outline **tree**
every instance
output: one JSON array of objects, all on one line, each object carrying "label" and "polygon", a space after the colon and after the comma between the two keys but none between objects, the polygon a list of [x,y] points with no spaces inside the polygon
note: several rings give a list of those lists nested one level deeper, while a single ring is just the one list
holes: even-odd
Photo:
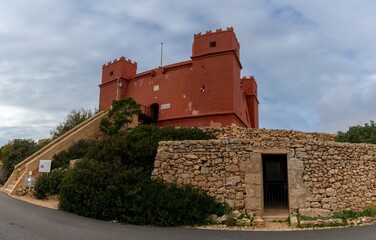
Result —
[{"label": "tree", "polygon": [[370,121],[370,123],[365,123],[364,126],[357,125],[357,126],[350,126],[347,132],[343,132],[339,131],[335,139],[338,142],[362,143],[369,143],[376,144],[376,125],[374,121]]},{"label": "tree", "polygon": [[129,97],[117,101],[113,101],[111,110],[109,111],[109,115],[101,120],[100,128],[103,133],[110,136],[118,133],[123,128],[127,129],[127,124],[131,123],[133,116],[141,113],[140,106],[136,101]]},{"label": "tree", "polygon": [[[41,148],[41,145],[40,145],[33,140],[31,139],[14,139],[4,146],[2,148],[2,156],[4,173],[6,180],[11,174],[15,166],[26,158],[34,153]],[[4,154],[3,152],[4,149]]]},{"label": "tree", "polygon": [[50,131],[50,133],[53,139],[58,137],[62,135],[70,130],[87,119],[93,116],[93,112],[91,110],[79,109],[74,109],[70,111],[70,112],[66,117],[64,121],[65,122],[60,122],[58,126],[54,129]]}]

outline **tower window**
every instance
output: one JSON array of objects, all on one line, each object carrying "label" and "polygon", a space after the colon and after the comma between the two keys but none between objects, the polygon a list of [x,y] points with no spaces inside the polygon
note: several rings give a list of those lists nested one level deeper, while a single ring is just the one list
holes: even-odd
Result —
[{"label": "tower window", "polygon": [[114,72],[112,71],[110,71],[109,75],[112,76]]},{"label": "tower window", "polygon": [[209,47],[210,45],[210,48],[216,47],[216,41],[211,41]]}]

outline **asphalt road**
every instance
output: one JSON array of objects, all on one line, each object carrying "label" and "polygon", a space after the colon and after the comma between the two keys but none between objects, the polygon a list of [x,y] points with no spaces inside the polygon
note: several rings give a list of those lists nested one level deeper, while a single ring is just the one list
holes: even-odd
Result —
[{"label": "asphalt road", "polygon": [[352,240],[356,239],[367,240],[376,240],[376,225],[349,228],[307,231],[267,232],[255,232],[203,230],[180,228],[164,228],[145,226],[126,225],[117,223],[112,223],[81,217],[65,212],[36,206],[26,202],[11,198],[1,192],[0,197],[0,240],[20,240],[24,239],[31,240],[56,240],[60,239],[77,240],[86,240],[91,239],[100,240],[109,239],[156,240],[174,240],[179,239],[186,240],[190,239],[198,240],[202,239],[209,240],[241,240],[245,239],[256,240],[270,240],[274,239],[283,240],[305,239],[314,240]]}]

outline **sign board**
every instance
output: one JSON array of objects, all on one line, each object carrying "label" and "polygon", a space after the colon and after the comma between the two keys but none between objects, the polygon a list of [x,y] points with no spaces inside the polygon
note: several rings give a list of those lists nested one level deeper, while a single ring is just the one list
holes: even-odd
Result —
[{"label": "sign board", "polygon": [[39,172],[43,173],[41,172],[49,173],[51,170],[51,160],[40,160],[39,167]]},{"label": "sign board", "polygon": [[162,104],[161,106],[161,110],[165,109],[169,109],[171,106],[171,104],[169,103],[165,104]]}]

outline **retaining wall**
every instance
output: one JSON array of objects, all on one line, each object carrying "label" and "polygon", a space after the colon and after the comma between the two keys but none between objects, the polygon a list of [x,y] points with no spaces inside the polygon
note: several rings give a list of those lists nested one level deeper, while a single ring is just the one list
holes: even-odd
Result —
[{"label": "retaining wall", "polygon": [[183,141],[170,141],[160,142],[153,172],[153,178],[161,178],[169,182],[176,182],[180,184],[191,184],[200,187],[221,201],[225,201],[232,207],[248,213],[262,214],[264,210],[263,195],[262,154],[283,154],[287,155],[289,208],[290,212],[300,211],[303,215],[316,216],[328,216],[333,213],[345,210],[361,211],[369,204],[376,202],[376,145],[368,144],[361,144],[339,143],[333,142],[333,135],[316,133],[306,133],[291,131],[259,129],[255,130],[233,127],[225,129],[206,129],[223,139],[215,140]]}]

